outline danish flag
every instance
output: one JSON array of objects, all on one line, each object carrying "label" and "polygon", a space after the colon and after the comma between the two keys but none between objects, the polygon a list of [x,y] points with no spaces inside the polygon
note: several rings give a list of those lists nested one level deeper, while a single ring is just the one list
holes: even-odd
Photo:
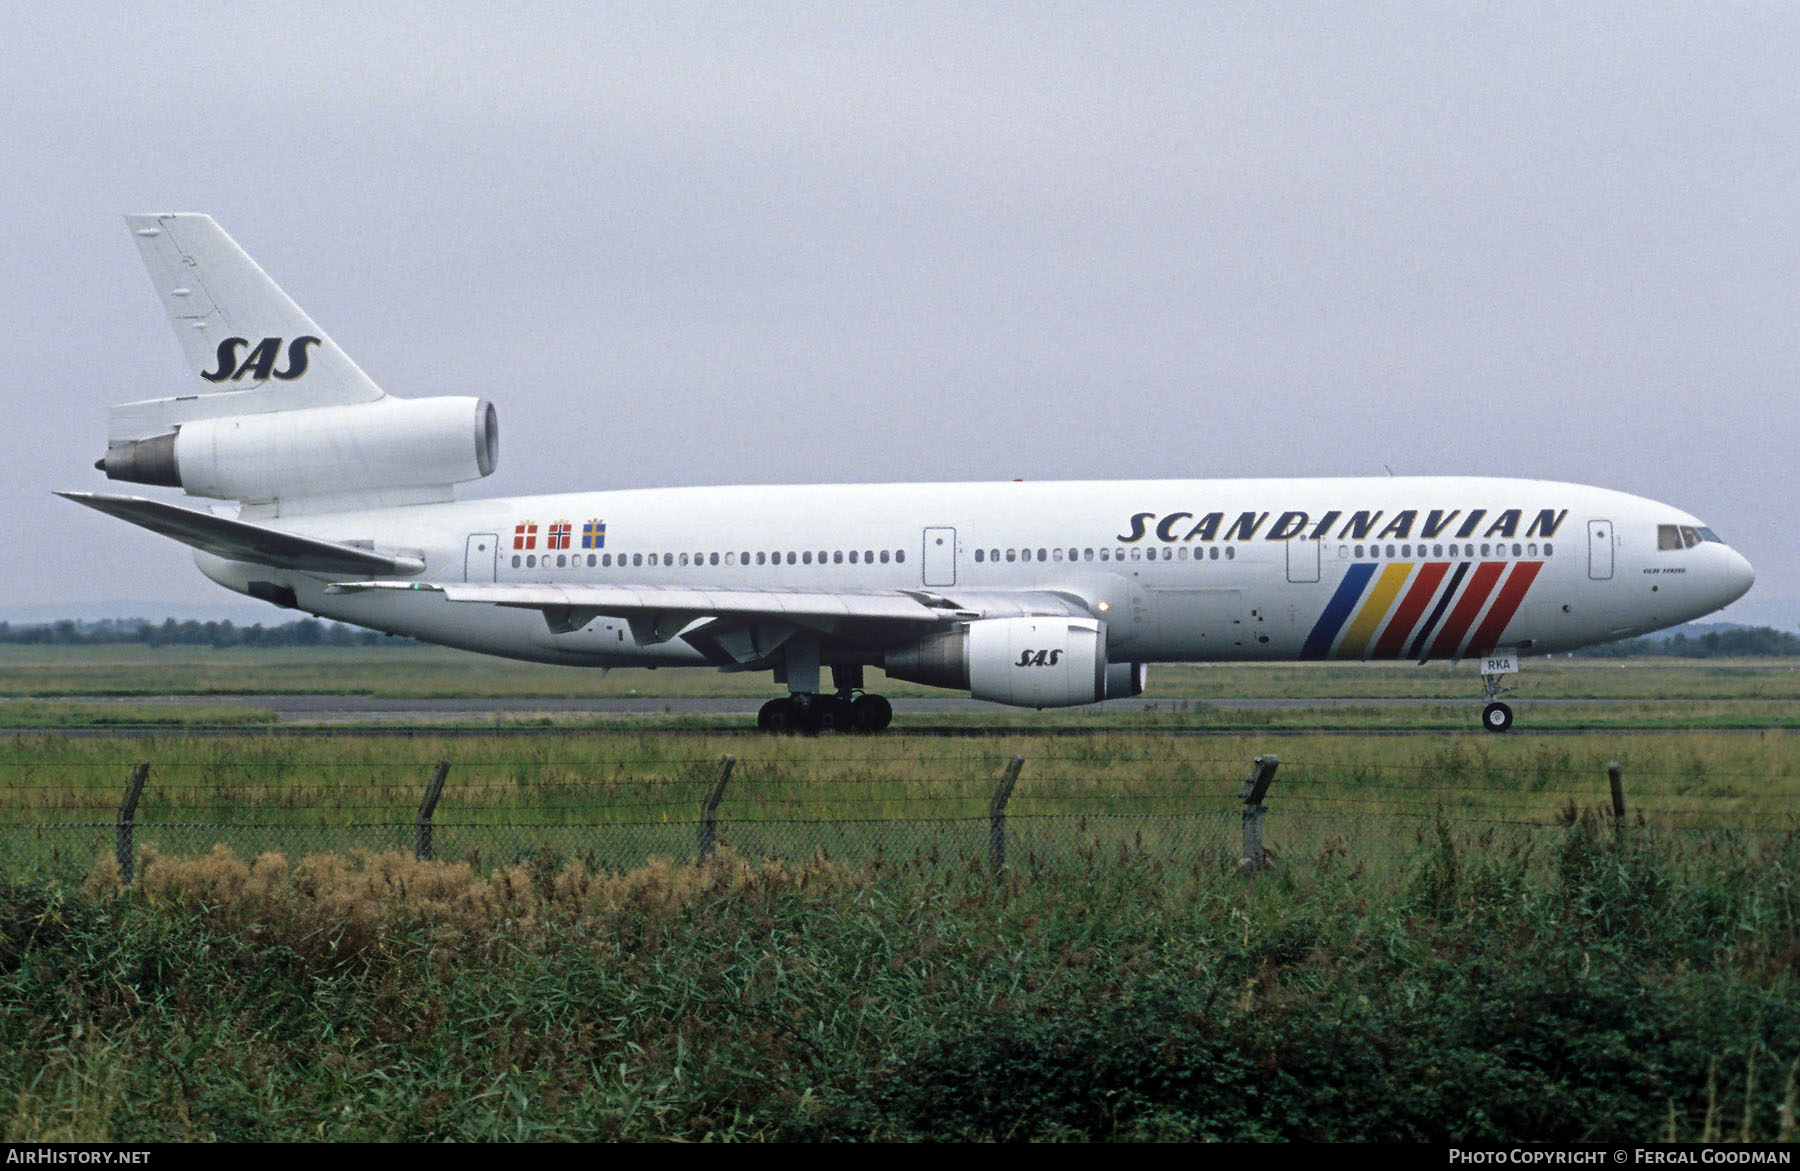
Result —
[{"label": "danish flag", "polygon": [[535,548],[538,529],[537,523],[525,522],[515,526],[513,545],[514,550],[530,550]]}]

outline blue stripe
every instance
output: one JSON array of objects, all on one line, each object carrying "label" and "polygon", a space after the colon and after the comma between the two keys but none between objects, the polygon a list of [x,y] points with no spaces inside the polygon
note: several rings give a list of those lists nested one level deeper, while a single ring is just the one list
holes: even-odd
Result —
[{"label": "blue stripe", "polygon": [[1322,659],[1327,656],[1334,640],[1356,605],[1375,569],[1374,563],[1356,563],[1351,566],[1306,641],[1301,654],[1302,659]]}]

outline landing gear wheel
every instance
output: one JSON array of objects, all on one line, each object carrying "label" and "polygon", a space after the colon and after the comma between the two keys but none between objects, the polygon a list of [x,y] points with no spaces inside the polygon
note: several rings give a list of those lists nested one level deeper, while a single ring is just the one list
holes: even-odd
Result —
[{"label": "landing gear wheel", "polygon": [[758,713],[758,728],[763,731],[778,734],[790,733],[801,730],[803,723],[803,714],[798,705],[791,699],[782,698],[771,700],[764,704]]},{"label": "landing gear wheel", "polygon": [[885,730],[891,722],[892,716],[891,704],[880,695],[864,694],[852,702],[851,727],[860,732],[873,733]]},{"label": "landing gear wheel", "polygon": [[1514,716],[1510,706],[1502,702],[1491,702],[1484,708],[1482,718],[1483,726],[1488,731],[1498,733],[1507,731],[1513,724]]},{"label": "landing gear wheel", "polygon": [[853,708],[850,702],[840,698],[827,696],[818,696],[813,703],[813,729],[819,732],[848,731],[852,726]]}]

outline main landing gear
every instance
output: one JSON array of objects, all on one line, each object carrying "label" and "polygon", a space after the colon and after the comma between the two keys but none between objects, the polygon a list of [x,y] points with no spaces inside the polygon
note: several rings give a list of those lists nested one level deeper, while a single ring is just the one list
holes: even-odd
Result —
[{"label": "main landing gear", "polygon": [[[795,690],[786,698],[774,699],[764,704],[758,715],[758,729],[772,733],[848,731],[870,733],[884,731],[892,721],[892,706],[884,697],[862,691],[863,673],[861,664],[831,666],[834,694],[822,694],[814,690]],[[790,659],[787,674],[791,686],[810,680],[813,688],[817,688],[818,674],[816,666],[809,672],[795,670],[798,665]]]},{"label": "main landing gear", "polygon": [[758,715],[758,729],[774,733],[804,732],[811,733],[846,731],[871,733],[885,730],[892,721],[892,705],[882,696],[865,693],[853,696],[795,693],[787,697],[773,699],[764,704]]}]

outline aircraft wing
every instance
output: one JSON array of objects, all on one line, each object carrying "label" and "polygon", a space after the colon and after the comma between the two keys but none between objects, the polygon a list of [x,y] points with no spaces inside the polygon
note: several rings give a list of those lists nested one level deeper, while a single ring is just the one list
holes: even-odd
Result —
[{"label": "aircraft wing", "polygon": [[378,590],[434,591],[453,603],[475,603],[541,611],[552,633],[576,632],[600,616],[625,620],[639,645],[650,645],[680,637],[721,667],[757,665],[791,635],[804,628],[838,640],[861,643],[906,643],[952,623],[990,617],[1046,614],[1088,616],[1079,600],[1052,593],[971,593],[952,598],[930,590],[836,592],[766,589],[695,589],[664,586],[458,583],[363,581],[331,584],[327,592],[344,593]]},{"label": "aircraft wing", "polygon": [[356,546],[317,539],[140,497],[65,491],[56,494],[223,558],[301,571],[331,574],[417,574],[425,567],[419,559],[397,554],[382,554]]}]

